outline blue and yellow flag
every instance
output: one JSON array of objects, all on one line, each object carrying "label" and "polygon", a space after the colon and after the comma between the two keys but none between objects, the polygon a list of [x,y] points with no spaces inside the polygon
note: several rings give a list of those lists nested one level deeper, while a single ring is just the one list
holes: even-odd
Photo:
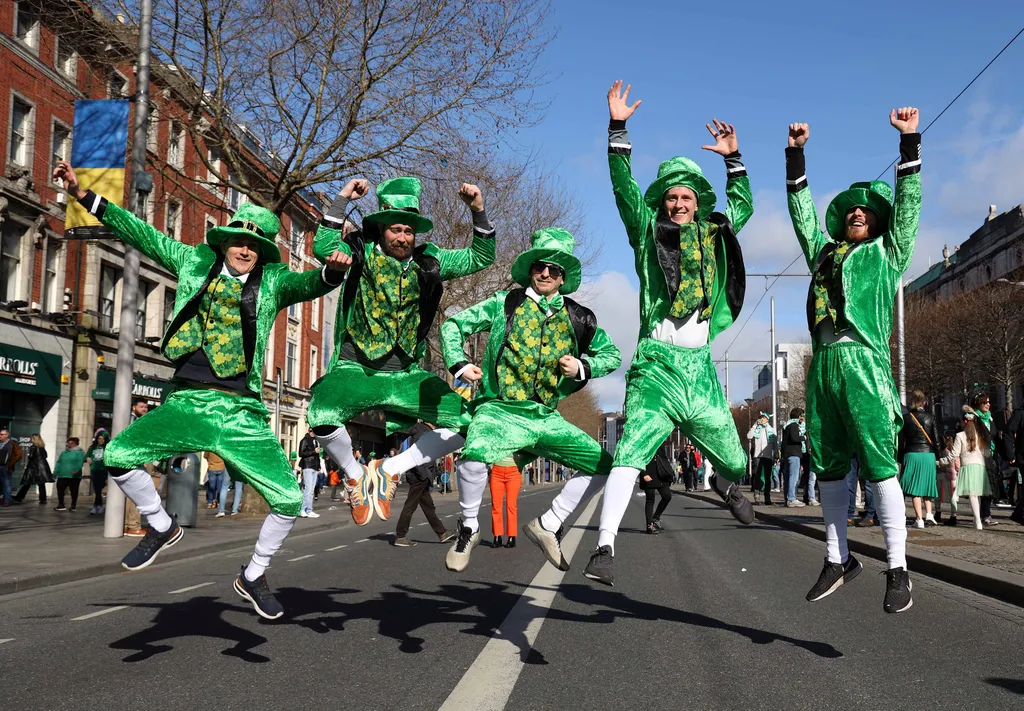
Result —
[{"label": "blue and yellow flag", "polygon": [[[116,205],[122,205],[125,186],[127,140],[130,104],[126,99],[111,100],[75,100],[75,116],[71,162],[83,190],[91,190]],[[74,200],[67,207],[65,229],[100,225],[99,221]]]}]

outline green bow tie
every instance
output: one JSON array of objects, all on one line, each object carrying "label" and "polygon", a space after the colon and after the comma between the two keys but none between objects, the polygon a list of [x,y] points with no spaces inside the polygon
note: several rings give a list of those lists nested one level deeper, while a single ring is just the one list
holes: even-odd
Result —
[{"label": "green bow tie", "polygon": [[559,311],[563,305],[563,299],[562,295],[557,293],[550,297],[541,296],[538,303],[541,311],[546,312],[550,311],[553,313]]}]

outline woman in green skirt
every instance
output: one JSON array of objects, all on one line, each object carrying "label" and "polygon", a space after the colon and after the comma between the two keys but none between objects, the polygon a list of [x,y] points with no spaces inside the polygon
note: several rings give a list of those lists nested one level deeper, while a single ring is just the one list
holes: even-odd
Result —
[{"label": "woman in green skirt", "polygon": [[926,398],[920,390],[914,390],[908,401],[909,410],[899,434],[899,458],[902,468],[900,483],[905,495],[911,495],[916,516],[914,526],[919,529],[929,525],[937,525],[933,512],[933,500],[938,497],[936,477],[937,471],[937,458],[944,452],[943,440],[939,434],[934,416],[926,410]]},{"label": "woman in green skirt", "polygon": [[974,517],[976,530],[983,528],[980,510],[980,497],[991,495],[991,488],[987,474],[986,459],[991,456],[989,429],[978,421],[976,412],[966,404],[963,408],[963,430],[958,433],[947,456],[939,460],[939,464],[945,465],[954,460],[959,460],[960,468],[954,487],[954,497],[968,496]]}]

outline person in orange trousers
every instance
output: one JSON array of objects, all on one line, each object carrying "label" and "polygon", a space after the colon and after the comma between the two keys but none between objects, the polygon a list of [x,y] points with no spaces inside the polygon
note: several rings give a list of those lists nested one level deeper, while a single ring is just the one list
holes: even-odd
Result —
[{"label": "person in orange trousers", "polygon": [[[490,490],[492,502],[492,528],[494,537],[492,547],[501,549],[503,530],[508,533],[508,541],[505,547],[513,549],[516,545],[516,532],[518,527],[517,510],[517,504],[521,483],[521,473],[517,467],[514,458],[509,457],[496,463],[492,468],[490,476]],[[503,529],[503,518],[502,509],[503,498],[508,527]]]}]

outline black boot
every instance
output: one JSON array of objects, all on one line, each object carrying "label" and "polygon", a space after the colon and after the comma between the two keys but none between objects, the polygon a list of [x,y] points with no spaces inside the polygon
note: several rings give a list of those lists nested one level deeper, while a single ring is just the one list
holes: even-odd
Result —
[{"label": "black boot", "polygon": [[514,536],[509,536],[507,542],[505,546],[507,548],[515,548],[516,546],[516,537]]},{"label": "black boot", "polygon": [[494,536],[492,544],[492,548],[498,549],[503,547],[503,541],[501,536]]}]

